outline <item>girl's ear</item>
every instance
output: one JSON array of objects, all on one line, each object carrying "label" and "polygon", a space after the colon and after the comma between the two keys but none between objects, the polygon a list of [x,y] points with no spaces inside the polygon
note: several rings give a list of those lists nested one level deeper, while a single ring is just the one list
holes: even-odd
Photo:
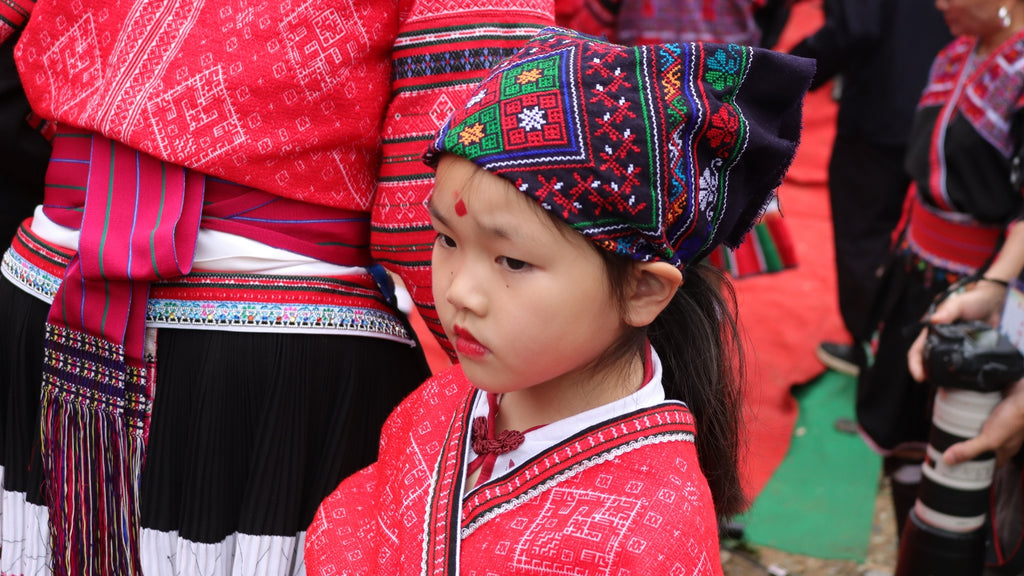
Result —
[{"label": "girl's ear", "polygon": [[669,303],[683,282],[682,274],[676,267],[666,262],[643,262],[634,266],[631,288],[627,299],[625,320],[628,325],[635,327],[642,327],[651,324],[654,320]]}]

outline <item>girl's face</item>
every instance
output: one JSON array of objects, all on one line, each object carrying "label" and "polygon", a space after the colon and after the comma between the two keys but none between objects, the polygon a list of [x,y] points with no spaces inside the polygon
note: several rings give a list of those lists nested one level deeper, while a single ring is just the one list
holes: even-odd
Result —
[{"label": "girl's face", "polygon": [[433,225],[438,233],[433,250],[433,290],[439,317],[458,354],[466,376],[478,388],[499,394],[525,390],[561,394],[579,384],[579,390],[592,390],[594,377],[588,366],[619,339],[626,327],[609,285],[605,265],[596,248],[586,238],[570,230],[560,230],[536,204],[505,181],[462,158],[447,155],[441,159],[430,205]]},{"label": "girl's face", "polygon": [[936,0],[936,8],[942,12],[952,34],[956,36],[967,35],[978,37],[983,39],[998,33],[1002,30],[1002,24],[998,14],[1000,7],[1005,4],[1009,9],[1018,0]]}]

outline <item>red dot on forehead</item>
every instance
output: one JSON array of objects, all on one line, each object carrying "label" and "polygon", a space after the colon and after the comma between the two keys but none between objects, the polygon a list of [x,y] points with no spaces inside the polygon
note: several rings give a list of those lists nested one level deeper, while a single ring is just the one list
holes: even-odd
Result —
[{"label": "red dot on forehead", "polygon": [[460,217],[465,216],[467,212],[466,206],[463,200],[456,195],[456,201],[454,206],[456,214]]}]

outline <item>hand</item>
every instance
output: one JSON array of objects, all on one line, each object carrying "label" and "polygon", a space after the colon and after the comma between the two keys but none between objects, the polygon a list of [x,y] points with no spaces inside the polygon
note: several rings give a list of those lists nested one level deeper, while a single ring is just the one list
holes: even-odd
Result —
[{"label": "hand", "polygon": [[997,405],[984,424],[979,434],[974,438],[950,446],[943,454],[943,462],[948,465],[953,465],[970,460],[987,451],[995,451],[997,467],[1002,465],[1018,451],[1024,442],[1024,380],[1020,380],[1013,385],[1005,398]]},{"label": "hand", "polygon": [[[928,322],[936,324],[950,323],[957,320],[983,320],[994,326],[998,325],[999,318],[1006,295],[1006,288],[1000,284],[980,280],[964,293],[951,295],[942,302],[930,317],[926,318]],[[917,337],[908,352],[908,367],[913,378],[918,381],[923,381],[926,377],[923,365],[923,353],[927,327]]]}]

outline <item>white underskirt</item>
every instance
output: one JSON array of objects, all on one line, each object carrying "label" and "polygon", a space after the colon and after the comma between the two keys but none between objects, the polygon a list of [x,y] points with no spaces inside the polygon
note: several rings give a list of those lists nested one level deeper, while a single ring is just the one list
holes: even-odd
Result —
[{"label": "white underskirt", "polygon": [[[291,536],[254,535],[235,533],[216,543],[199,543],[180,538],[176,532],[166,532],[143,528],[140,532],[140,555],[144,575],[152,576],[305,576],[303,550],[305,539],[305,531]],[[3,491],[0,503],[0,574],[7,576],[50,575],[51,556],[46,507],[28,503],[24,493]],[[0,467],[0,486],[3,479],[3,467]]]}]

